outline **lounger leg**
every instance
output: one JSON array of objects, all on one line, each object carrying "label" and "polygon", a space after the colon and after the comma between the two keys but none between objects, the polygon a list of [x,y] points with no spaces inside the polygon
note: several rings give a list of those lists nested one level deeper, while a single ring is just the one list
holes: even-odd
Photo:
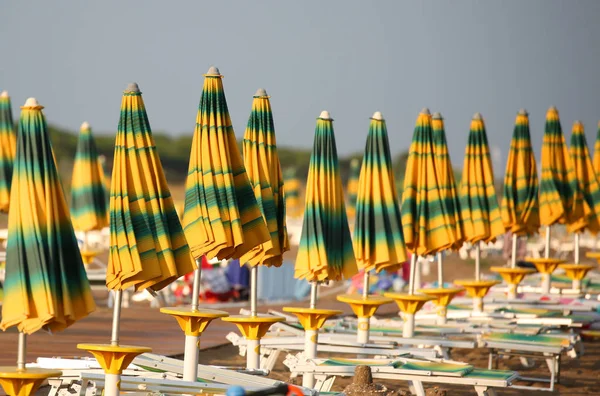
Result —
[{"label": "lounger leg", "polygon": [[486,386],[474,386],[475,391],[476,391],[478,396],[495,396],[496,394],[494,388],[489,388]]},{"label": "lounger leg", "polygon": [[408,381],[409,383],[409,389],[412,394],[418,396],[426,396],[426,395],[422,382],[418,381]]},{"label": "lounger leg", "polygon": [[555,357],[549,357],[545,359],[549,369],[550,373],[550,391],[553,391],[554,389],[555,382],[556,378],[556,361]]}]

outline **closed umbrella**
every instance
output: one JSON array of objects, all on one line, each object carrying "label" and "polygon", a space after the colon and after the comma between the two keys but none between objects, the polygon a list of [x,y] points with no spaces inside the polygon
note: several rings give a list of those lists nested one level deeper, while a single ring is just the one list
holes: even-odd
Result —
[{"label": "closed umbrella", "polygon": [[[74,229],[85,232],[96,230],[100,230],[108,226],[108,197],[105,186],[104,174],[90,126],[86,121],[81,127],[73,169],[71,188],[71,213]],[[87,238],[83,248],[88,248]]]},{"label": "closed umbrella", "polygon": [[300,217],[302,213],[301,196],[301,183],[297,176],[296,168],[289,168],[284,171],[284,191],[286,214],[292,218]]},{"label": "closed umbrella", "polygon": [[16,142],[10,97],[5,90],[0,95],[0,212],[8,213],[9,208],[11,179],[13,172],[13,163],[16,151]]},{"label": "closed umbrella", "polygon": [[599,121],[597,128],[597,133],[595,142],[594,146],[593,165],[595,173],[598,178],[600,178],[600,123]]},{"label": "closed umbrella", "polygon": [[[20,333],[18,367],[23,373],[25,360],[25,335],[41,330],[52,332],[62,331],[96,309],[91,290],[81,258],[53,155],[42,106],[33,98],[29,98],[23,106],[19,122],[19,129],[10,200],[20,204],[11,206],[9,216],[5,287],[5,297],[2,307],[2,319],[0,326],[3,330],[16,325]],[[18,382],[10,382],[6,375],[7,368],[0,368],[3,387],[12,386],[10,393],[22,394],[14,389]],[[21,386],[32,379],[22,378]]]}]

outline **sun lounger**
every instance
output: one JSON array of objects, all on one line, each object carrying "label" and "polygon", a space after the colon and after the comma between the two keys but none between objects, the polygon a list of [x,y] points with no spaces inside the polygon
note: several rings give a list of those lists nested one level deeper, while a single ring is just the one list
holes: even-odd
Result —
[{"label": "sun lounger", "polygon": [[494,388],[516,388],[512,383],[519,378],[518,373],[512,371],[490,370],[477,369],[470,365],[459,362],[441,360],[435,361],[427,361],[413,358],[391,359],[387,360],[375,359],[306,359],[303,354],[287,356],[284,363],[291,371],[292,377],[312,373],[317,381],[317,389],[325,391],[329,390],[336,376],[349,377],[353,376],[357,365],[370,365],[373,378],[410,381],[413,392],[419,396],[425,396],[424,383],[452,384],[469,386],[473,386],[478,395],[494,395]]}]

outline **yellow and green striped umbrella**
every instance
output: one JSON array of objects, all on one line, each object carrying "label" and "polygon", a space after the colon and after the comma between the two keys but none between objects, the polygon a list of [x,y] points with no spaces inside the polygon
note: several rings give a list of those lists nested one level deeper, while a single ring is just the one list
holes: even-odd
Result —
[{"label": "yellow and green striped umbrella", "polygon": [[141,92],[136,83],[131,83],[123,93],[120,116],[116,140],[110,195],[110,245],[106,284],[109,289],[120,290],[133,287],[137,290],[149,289],[157,291],[178,278],[194,270],[195,266],[169,191],[154,141]]},{"label": "yellow and green striped umbrella", "polygon": [[572,183],[575,176],[568,150],[562,130],[557,109],[552,106],[548,111],[546,117],[545,130],[543,138],[541,162],[542,172],[540,185],[539,202],[540,221],[542,225],[549,227],[555,224],[566,224],[572,215],[575,192],[572,188]]},{"label": "yellow and green striped umbrella", "polygon": [[204,255],[211,259],[215,257],[219,259],[239,258],[257,246],[270,240],[269,232],[258,205],[238,148],[231,121],[223,88],[222,76],[216,67],[211,67],[205,77],[194,133],[186,186],[185,205],[183,219],[184,228],[193,256],[197,259]]},{"label": "yellow and green striped umbrella", "polygon": [[402,217],[403,232],[407,249],[416,255],[423,256],[432,255],[452,247],[456,242],[456,228],[448,221],[449,217],[441,191],[437,176],[432,125],[432,118],[428,109],[423,109],[417,119],[406,167],[401,209]]},{"label": "yellow and green striped umbrella", "polygon": [[284,171],[284,190],[286,214],[293,218],[300,217],[302,213],[301,200],[301,183],[296,174],[296,170],[293,168],[289,168]]},{"label": "yellow and green striped umbrella", "polygon": [[347,184],[348,206],[347,205],[348,218],[353,220],[356,215],[356,210],[358,191],[358,182],[361,169],[361,162],[356,158],[351,160],[350,164],[349,175]]},{"label": "yellow and green striped umbrella", "polygon": [[264,89],[259,89],[254,96],[251,113],[244,136],[243,145],[243,155],[245,167],[259,207],[267,226],[270,236],[269,240],[253,248],[241,257],[240,263],[247,263],[252,266],[259,264],[279,267],[283,262],[283,253],[289,250],[289,244],[286,223],[284,195],[284,184],[281,167],[277,151],[274,124],[269,97]]},{"label": "yellow and green striped umbrella", "polygon": [[363,161],[358,184],[356,220],[354,231],[354,249],[358,267],[367,271],[396,271],[407,259],[406,250],[402,230],[401,217],[396,187],[394,178],[386,124],[380,112],[376,112],[371,119]]},{"label": "yellow and green striped umbrella", "polygon": [[99,160],[96,145],[89,124],[85,121],[81,126],[79,139],[73,168],[71,188],[71,214],[73,223],[73,227],[77,230],[84,231],[100,230],[108,226],[108,197],[105,186],[105,181],[102,166]]},{"label": "yellow and green striped umbrella", "polygon": [[462,245],[464,241],[464,235],[459,198],[456,187],[454,172],[449,155],[448,150],[443,118],[440,113],[435,112],[432,118],[433,141],[434,159],[436,167],[437,182],[446,208],[445,214],[447,217],[447,224],[455,230],[454,236],[455,240],[452,245],[452,249],[459,249]]},{"label": "yellow and green striped umbrella", "polygon": [[295,264],[295,277],[312,281],[335,280],[347,279],[358,273],[348,223],[339,168],[338,159],[332,120],[327,111],[323,111],[317,120],[314,143],[310,161],[306,188],[305,211],[300,243]]},{"label": "yellow and green striped umbrella", "polygon": [[475,244],[481,241],[486,242],[493,242],[497,236],[504,234],[505,230],[502,221],[495,188],[493,169],[484,121],[480,113],[476,113],[472,119],[465,153],[462,176],[459,191],[462,217],[466,241]]},{"label": "yellow and green striped umbrella", "polygon": [[536,162],[530,138],[528,115],[525,110],[520,110],[517,116],[513,134],[506,168],[501,209],[502,217],[505,229],[516,235],[527,235],[537,233],[540,223],[538,193],[539,188]]},{"label": "yellow and green striped umbrella", "polygon": [[599,121],[597,128],[597,133],[595,142],[594,146],[593,165],[595,173],[598,179],[599,177],[600,179],[600,123]]},{"label": "yellow and green striped umbrella", "polygon": [[582,122],[576,121],[573,126],[569,151],[570,156],[574,172],[574,177],[572,180],[572,189],[576,191],[575,205],[580,207],[571,218],[567,228],[571,232],[582,232],[587,230],[596,235],[600,230],[600,224],[598,216],[600,215],[600,186],[598,180],[594,171],[592,161],[590,157]]},{"label": "yellow and green striped umbrella", "polygon": [[20,203],[10,207],[9,216],[5,287],[5,297],[2,308],[2,320],[0,326],[3,330],[16,325],[21,333],[30,334],[42,329],[54,332],[62,330],[96,309],[71,222],[69,212],[53,156],[43,109],[34,98],[29,98],[23,107],[21,112],[11,194],[11,201]]},{"label": "yellow and green striped umbrella", "polygon": [[13,171],[13,162],[15,157],[16,147],[16,138],[14,128],[10,98],[7,92],[3,91],[0,95],[0,212],[8,213],[9,208],[11,179]]}]

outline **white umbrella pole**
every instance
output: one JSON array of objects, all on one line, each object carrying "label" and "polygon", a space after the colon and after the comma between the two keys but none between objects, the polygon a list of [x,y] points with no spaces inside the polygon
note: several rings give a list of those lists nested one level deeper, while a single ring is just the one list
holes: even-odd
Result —
[{"label": "white umbrella pole", "polygon": [[545,249],[544,254],[545,258],[549,258],[550,252],[551,232],[551,230],[550,226],[547,226],[546,228],[545,243]]},{"label": "white umbrella pole", "polygon": [[314,282],[311,282],[310,304],[310,308],[315,310],[316,306],[318,290],[318,284],[316,281],[312,281]]},{"label": "white umbrella pole", "polygon": [[517,238],[518,238],[516,234],[513,234],[512,237],[512,251],[511,264],[511,268],[516,268],[517,254]]},{"label": "white umbrella pole", "polygon": [[363,291],[362,295],[364,299],[367,299],[368,298],[369,286],[369,271],[365,268],[364,272],[363,281]]},{"label": "white umbrella pole", "polygon": [[88,231],[85,231],[84,234],[84,239],[83,250],[85,251],[89,249],[88,246]]},{"label": "white umbrella pole", "polygon": [[18,347],[17,366],[18,370],[24,370],[26,367],[26,341],[27,337],[25,333],[21,332],[19,332],[18,343]]},{"label": "white umbrella pole", "polygon": [[415,286],[415,277],[416,265],[417,255],[413,253],[411,256],[411,260],[409,276],[409,294],[412,295],[414,294]]},{"label": "white umbrella pole", "polygon": [[481,276],[480,265],[480,260],[481,250],[480,246],[481,242],[479,240],[477,243],[476,241],[476,246],[475,269],[475,277],[477,281],[480,281]]},{"label": "white umbrella pole", "polygon": [[[199,356],[199,337],[191,335],[185,335],[184,364],[183,380],[187,381],[196,382],[197,380],[197,371]],[[199,306],[199,299],[201,275],[201,265],[202,263],[201,258],[196,259],[197,268],[194,272],[194,276],[191,299],[191,306],[192,310],[198,310]]]},{"label": "white umbrella pole", "polygon": [[[120,317],[122,300],[122,290],[116,290],[114,293],[113,317],[111,337],[111,346],[119,346]],[[119,392],[120,374],[113,374],[105,373],[105,383],[104,396],[118,396]]]},{"label": "white umbrella pole", "polygon": [[[580,233],[575,233],[575,241],[574,258],[575,264],[580,264]],[[573,280],[572,282],[572,286],[574,290],[581,290],[581,280]]]},{"label": "white umbrella pole", "polygon": [[[545,273],[541,274],[542,278],[542,282],[541,286],[542,290],[542,294],[546,294],[550,293],[551,283],[551,274]],[[547,226],[546,229],[545,242],[545,246],[544,257],[548,260],[550,253],[551,231],[551,226]]]},{"label": "white umbrella pole", "polygon": [[441,252],[437,254],[437,258],[438,276],[438,288],[442,288],[444,287],[443,278],[443,263],[442,254]]},{"label": "white umbrella pole", "polygon": [[250,300],[250,306],[251,316],[257,316],[257,288],[258,266],[256,265],[251,268],[250,273],[250,293],[251,291]]}]

